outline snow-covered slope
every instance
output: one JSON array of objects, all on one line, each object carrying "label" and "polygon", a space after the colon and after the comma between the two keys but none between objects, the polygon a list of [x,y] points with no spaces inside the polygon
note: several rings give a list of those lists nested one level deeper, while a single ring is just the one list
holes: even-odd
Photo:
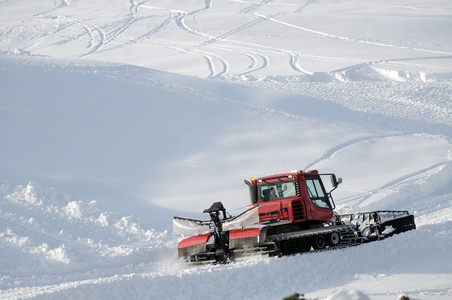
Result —
[{"label": "snow-covered slope", "polygon": [[[213,295],[227,299],[279,299],[297,292],[322,299],[395,299],[404,292],[413,299],[450,299],[452,295],[452,226],[452,75],[451,4],[447,1],[380,1],[376,3],[357,1],[140,1],[0,1],[0,298],[143,298],[207,299]],[[345,181],[334,194],[339,211],[402,209],[415,214],[418,229],[387,240],[346,249],[274,259],[257,259],[232,265],[189,268],[176,262],[177,237],[171,234],[172,215],[204,217],[198,213],[215,201],[221,201],[231,212],[240,212],[248,202],[248,192],[242,180],[295,169],[315,169],[340,175]]]},{"label": "snow-covered slope", "polygon": [[[355,111],[329,101],[289,93],[164,73],[130,66],[80,64],[40,59],[3,58],[0,73],[2,92],[1,130],[0,135],[2,156],[7,158],[0,167],[6,179],[25,184],[30,180],[49,186],[56,186],[74,197],[98,201],[105,207],[136,215],[146,225],[159,230],[171,228],[171,213],[157,207],[200,213],[214,201],[222,201],[230,210],[248,205],[248,191],[242,179],[296,169],[319,169],[325,172],[335,172],[346,180],[335,198],[350,206],[364,207],[408,185],[411,189],[413,180],[427,178],[441,171],[452,159],[450,136],[423,131],[423,121],[411,123],[409,114],[399,117]],[[379,204],[381,209],[409,209],[407,205],[395,204],[390,199],[387,204]],[[439,117],[437,124],[430,125],[439,130],[451,127]],[[450,188],[443,181],[444,188],[446,195]]]},{"label": "snow-covered slope", "polygon": [[29,53],[62,58],[90,59],[138,65],[176,73],[202,77],[216,77],[225,75],[242,76],[263,76],[300,75],[345,70],[364,65],[375,65],[383,72],[397,79],[404,79],[405,75],[387,70],[425,72],[429,69],[444,70],[452,52],[450,31],[452,4],[446,0],[432,0],[427,4],[421,1],[401,0],[394,1],[386,0],[370,3],[354,0],[341,1],[331,0],[293,1],[289,0],[237,1],[190,0],[140,1],[126,0],[113,3],[107,0],[89,1],[29,1],[3,1],[0,49],[12,53]]},{"label": "snow-covered slope", "polygon": [[[39,299],[85,298],[94,299],[185,299],[189,298],[208,299],[213,295],[226,299],[276,299],[303,291],[307,296],[318,297],[331,295],[332,299],[368,299],[359,293],[346,291],[360,291],[374,299],[397,299],[398,295],[407,294],[416,299],[449,299],[452,292],[450,285],[450,249],[452,245],[451,197],[436,201],[434,212],[421,214],[417,219],[418,229],[383,241],[340,250],[312,253],[281,258],[256,258],[245,262],[222,266],[188,267],[177,261],[176,249],[177,238],[166,232],[160,233],[154,230],[145,230],[131,217],[124,217],[101,210],[96,203],[77,200],[59,191],[42,187],[35,183],[30,183],[26,186],[14,186],[7,182],[1,184],[0,223],[1,229],[0,238],[2,279],[0,283],[2,298],[12,298],[21,299],[33,297]],[[346,288],[341,292],[334,292],[340,287]]]},{"label": "snow-covered slope", "polygon": [[127,265],[133,263],[135,259],[142,262],[146,260],[159,261],[151,256],[159,254],[149,250],[166,245],[169,238],[167,233],[158,233],[154,230],[144,230],[131,216],[125,217],[112,213],[100,210],[94,201],[87,203],[73,198],[54,189],[46,189],[31,181],[26,187],[20,186],[13,187],[10,183],[6,182],[1,185],[2,194],[1,219],[2,235],[2,255],[8,256],[8,260],[2,260],[2,269],[5,275],[30,277],[37,274],[53,277],[72,272],[86,272],[95,270],[122,268]]}]

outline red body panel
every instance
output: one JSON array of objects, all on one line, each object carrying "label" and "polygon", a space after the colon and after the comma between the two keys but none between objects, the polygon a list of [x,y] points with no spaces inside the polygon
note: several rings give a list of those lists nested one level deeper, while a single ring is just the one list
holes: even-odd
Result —
[{"label": "red body panel", "polygon": [[207,233],[205,234],[197,235],[190,237],[187,238],[179,242],[177,248],[180,249],[192,246],[194,246],[207,243],[212,235],[212,233]]},{"label": "red body panel", "polygon": [[270,202],[262,203],[258,203],[261,205],[258,209],[259,213],[259,221],[266,221],[274,218],[272,214],[274,212],[280,212],[282,207],[280,201],[268,201]]},{"label": "red body panel", "polygon": [[232,241],[232,239],[237,239],[253,237],[259,237],[261,230],[261,228],[244,228],[246,229],[231,230],[229,233],[229,237]]}]

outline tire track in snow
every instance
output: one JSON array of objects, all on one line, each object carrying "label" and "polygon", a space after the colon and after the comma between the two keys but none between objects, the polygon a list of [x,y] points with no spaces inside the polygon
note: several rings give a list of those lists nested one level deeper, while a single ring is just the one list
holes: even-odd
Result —
[{"label": "tire track in snow", "polygon": [[177,25],[181,28],[185,30],[190,33],[204,37],[210,38],[209,37],[209,36],[201,32],[195,30],[189,27],[185,24],[184,18],[191,15],[195,22],[199,24],[196,20],[195,17],[196,14],[202,11],[210,9],[212,6],[212,0],[204,0],[204,4],[205,4],[204,8],[199,9],[193,11],[189,13],[184,13],[179,15],[176,19]]},{"label": "tire track in snow", "polygon": [[372,61],[365,62],[339,69],[337,69],[330,72],[332,73],[340,73],[358,69],[366,67],[373,65],[376,65],[385,63],[398,62],[407,61],[426,60],[447,59],[452,59],[452,55],[448,56],[439,56],[423,57],[401,58],[388,59],[384,59]]},{"label": "tire track in snow", "polygon": [[[173,49],[182,53],[201,53],[203,57],[206,61],[210,74],[209,74],[208,78],[213,78],[218,77],[228,72],[229,68],[229,66],[226,60],[222,59],[221,56],[214,54],[214,53],[202,50],[191,48],[189,50],[178,48],[173,48]],[[219,63],[222,67],[221,71],[217,72],[215,67],[214,58],[219,61]],[[228,49],[219,49],[226,51],[231,51]]]},{"label": "tire track in snow", "polygon": [[61,1],[60,5],[56,6],[56,0],[55,1],[55,7],[49,10],[33,15],[36,17],[41,16],[45,14],[47,14],[56,10],[66,7],[70,5],[69,1],[65,0],[61,0]]},{"label": "tire track in snow", "polygon": [[[239,32],[265,21],[265,19],[260,18],[244,24],[234,29],[215,37],[210,37],[210,39],[191,48],[186,50],[188,53],[194,49],[205,47],[222,40],[234,43],[252,45],[250,44],[227,39],[228,37],[233,35]],[[312,75],[313,73],[297,65],[301,54],[296,52],[290,51],[284,49],[280,49],[268,47],[265,46],[266,49],[272,49],[273,51],[287,55],[289,58],[290,67],[297,72],[305,74]],[[269,66],[270,60],[265,55],[260,55],[263,59],[264,62],[261,67],[253,70],[248,70],[239,74],[241,75],[248,74],[258,70],[261,70]],[[262,47],[261,45],[257,45],[258,47]],[[228,72],[226,70],[224,73]]]},{"label": "tire track in snow", "polygon": [[[172,21],[178,21],[176,20],[182,16],[186,16],[185,12],[143,5],[149,1],[145,1],[138,3],[134,0],[129,0],[129,7],[130,15],[119,20],[103,26],[105,29],[103,46],[113,43],[117,43],[116,47],[112,47],[99,52],[100,46],[94,51],[100,53],[110,51],[140,42],[163,30],[170,25]],[[137,16],[140,8],[146,8],[162,10],[169,10],[169,16],[153,29],[139,36],[131,38],[125,42],[119,42],[115,41],[125,32],[138,23],[147,20],[153,20],[157,19],[157,16]],[[83,55],[84,56],[94,53],[93,52]]]},{"label": "tire track in snow", "polygon": [[[437,169],[444,167],[451,162],[449,161],[443,161],[418,170],[417,171],[406,174],[388,182],[385,184],[377,188],[363,192],[363,193],[355,195],[354,196],[341,199],[341,204],[353,203],[353,206],[360,206],[364,204],[370,198],[375,195],[383,193],[389,190],[393,190],[398,187],[407,184],[408,180],[417,181],[422,174],[426,174],[431,171]],[[431,175],[424,175],[423,178],[429,177]]]},{"label": "tire track in snow", "polygon": [[[131,28],[134,24],[140,20],[141,19],[137,18],[125,17],[111,23],[107,25],[104,25],[105,30],[107,33],[106,45],[111,43],[127,30]],[[128,43],[123,43],[125,44],[119,45],[122,46]]]},{"label": "tire track in snow", "polygon": [[[341,199],[341,204],[353,203],[353,204],[358,206],[362,204],[372,196],[385,190],[392,189],[403,184],[408,180],[433,170],[444,166],[450,163],[452,161],[443,161],[401,176],[393,180],[389,181],[383,185],[375,189],[367,190],[353,196]],[[332,158],[337,154],[353,146],[363,142],[393,137],[399,137],[408,136],[405,134],[385,134],[381,135],[361,138],[350,140],[331,148],[327,151],[319,158],[304,167],[304,170],[310,170],[318,163],[330,160]]]},{"label": "tire track in snow", "polygon": [[[68,17],[59,16],[58,18],[50,17],[46,17],[38,16],[45,20],[57,20],[58,24],[56,29],[46,32],[40,36],[39,35],[39,40],[44,38],[52,33],[55,34],[63,31],[73,26],[78,26],[82,28],[84,32],[75,36],[69,37],[65,40],[62,40],[55,43],[57,45],[63,45],[71,42],[76,41],[86,35],[89,37],[88,48],[88,52],[78,55],[79,58],[86,56],[95,52],[99,50],[105,43],[105,32],[100,28],[96,25],[88,23],[82,20],[76,19],[72,19]],[[40,42],[38,41],[34,44],[36,45]]]},{"label": "tire track in snow", "polygon": [[[33,48],[39,45],[42,40],[46,38],[49,34],[49,29],[45,26],[51,27],[50,32],[59,29],[59,24],[54,25],[56,21],[52,20],[53,23],[49,25],[44,22],[42,26],[39,28],[34,27],[32,33],[28,29],[30,24],[27,20],[23,20],[18,24],[16,24],[7,29],[5,32],[0,32],[1,37],[6,41],[9,41],[9,47],[10,51],[14,52],[18,50],[20,51]],[[21,36],[20,41],[17,41],[17,37],[19,35]],[[40,18],[39,17],[40,21],[48,19],[46,18]]]},{"label": "tire track in snow", "polygon": [[328,150],[319,158],[307,165],[306,165],[304,169],[307,170],[311,168],[315,165],[321,162],[326,161],[332,158],[337,154],[351,147],[360,143],[377,139],[380,139],[389,137],[404,136],[404,134],[395,135],[393,134],[385,134],[383,135],[382,135],[359,138],[347,141],[343,143],[331,148]]},{"label": "tire track in snow", "polygon": [[258,60],[253,56],[249,54],[245,53],[242,53],[247,56],[251,59],[252,63],[249,65],[248,69],[249,70],[238,74],[238,76],[241,76],[246,75],[253,72],[264,69],[269,66],[269,58],[264,55],[256,53],[252,53],[261,58],[262,63],[258,67]]},{"label": "tire track in snow", "polygon": [[239,10],[239,14],[243,14],[248,13],[250,12],[258,9],[264,5],[265,5],[273,1],[274,0],[264,0],[259,3],[252,4],[252,5],[245,8],[240,11]]},{"label": "tire track in snow", "polygon": [[9,5],[19,1],[20,0],[2,0],[4,1],[0,1],[0,6],[5,5]]},{"label": "tire track in snow", "polygon": [[300,30],[330,38],[348,41],[358,43],[366,44],[376,46],[386,47],[416,51],[441,54],[448,55],[452,55],[451,51],[449,52],[427,49],[413,47],[403,46],[399,46],[394,44],[379,42],[375,42],[342,36],[327,33],[310,29],[292,24],[274,19],[273,17],[262,15],[255,13],[253,14],[257,16],[281,25]]},{"label": "tire track in snow", "polygon": [[[276,54],[282,54],[287,56],[289,60],[290,67],[297,72],[304,74],[311,75],[315,73],[298,66],[298,61],[303,54],[294,51],[290,51],[285,49],[272,47],[253,43],[239,41],[227,39],[223,40],[234,44],[241,45],[236,48],[231,45],[228,45],[230,51],[241,52],[245,52],[245,50],[250,53],[256,53],[256,49],[267,53]],[[262,66],[257,69],[253,70],[247,70],[243,72],[248,74],[261,69],[267,67],[271,64],[271,60],[265,55],[260,53],[258,55],[262,57],[264,62]]]},{"label": "tire track in snow", "polygon": [[[81,23],[80,25],[85,28],[91,38],[88,48],[92,49],[88,52],[79,56],[81,58],[96,52],[102,47],[104,46],[105,42],[105,32],[100,28],[95,25],[88,25],[86,24]],[[90,26],[93,28],[91,30]]]},{"label": "tire track in snow", "polygon": [[136,0],[129,0],[129,8],[130,12],[132,15],[136,15],[138,13],[139,5],[134,1]]},{"label": "tire track in snow", "polygon": [[200,48],[211,44],[224,39],[238,32],[243,31],[243,30],[258,24],[262,22],[264,20],[258,19],[251,21],[240,26],[234,29],[224,33],[216,37],[211,38],[207,41],[200,44],[194,47],[195,48]]},{"label": "tire track in snow", "polygon": [[[207,62],[207,64],[210,70],[210,73],[209,78],[213,78],[218,77],[226,73],[228,69],[228,66],[226,62],[216,55],[211,54],[209,55],[205,55],[203,56]],[[213,60],[212,57],[214,57],[219,60],[221,65],[222,65],[222,71],[221,71],[217,73],[215,69],[215,65]]]},{"label": "tire track in snow", "polygon": [[297,65],[301,54],[290,51],[287,51],[287,53],[290,57],[290,65],[292,69],[300,73],[303,73],[309,75],[313,75],[314,73],[303,68]]},{"label": "tire track in snow", "polygon": [[205,4],[205,9],[209,9],[213,6],[212,5],[213,0],[204,0]]},{"label": "tire track in snow", "polygon": [[138,14],[140,7],[146,7],[143,5],[150,1],[148,0],[143,0],[142,2],[138,3],[134,0],[129,0],[129,10],[131,15],[134,16]]},{"label": "tire track in snow", "polygon": [[[153,8],[143,5],[149,1],[147,0],[138,3],[134,0],[129,0],[129,6],[130,16],[121,19],[121,20],[111,23],[104,27],[113,28],[107,33],[110,37],[109,40],[112,41],[127,30],[137,23],[146,20],[153,20],[157,18],[156,16],[147,16],[137,17],[140,7]],[[159,25],[155,28],[144,34],[135,38],[124,44],[125,45],[133,44],[146,38],[160,31],[169,25],[174,18],[170,10],[170,16],[166,19]]]},{"label": "tire track in snow", "polygon": [[[230,45],[224,46],[218,45],[214,47],[219,50],[227,52],[231,52],[235,54],[239,53],[247,57],[251,62],[248,67],[246,71],[239,73],[238,72],[238,76],[245,75],[261,69],[263,69],[269,65],[269,58],[262,54],[257,53],[250,50],[248,51],[242,47],[234,47]],[[213,61],[210,57],[214,57],[219,60],[223,67],[223,71],[219,73],[215,74],[215,70],[212,68],[213,64],[209,64],[209,69],[211,73],[208,78],[218,77],[228,72],[230,68],[228,63],[226,60],[222,59],[220,55],[213,54],[212,52],[202,51],[198,49],[190,48],[190,50],[179,49],[175,48],[175,50],[180,51],[184,53],[189,53],[189,51],[203,53],[209,56],[209,57],[205,56],[204,57],[209,63]],[[260,58],[261,59],[257,59],[256,56]]]},{"label": "tire track in snow", "polygon": [[377,189],[379,190],[391,188],[392,188],[399,185],[409,179],[413,177],[418,176],[424,173],[426,173],[434,169],[445,166],[449,163],[451,162],[447,161],[444,161],[429,166],[425,168],[416,171],[405,175],[388,182],[382,186]]},{"label": "tire track in snow", "polygon": [[316,0],[309,0],[301,6],[297,8],[294,12],[296,13],[300,13],[307,7],[313,4]]},{"label": "tire track in snow", "polygon": [[137,4],[135,0],[129,0],[129,4],[130,16],[122,19],[122,20],[109,24],[108,27],[114,28],[112,30],[107,32],[111,35],[110,41],[112,42],[118,38],[122,34],[126,31],[130,29],[137,23],[146,20],[152,20],[158,18],[155,16],[147,16],[137,17],[140,8],[145,8],[161,10],[166,10],[169,12],[169,16],[166,19],[153,29],[139,36],[129,40],[105,51],[109,51],[123,47],[129,45],[137,43],[145,39],[149,39],[153,35],[161,31],[167,27],[173,20],[177,20],[178,16],[185,14],[185,12],[172,10],[164,8],[143,5],[149,1],[145,0]]},{"label": "tire track in snow", "polygon": [[192,34],[207,38],[211,38],[211,37],[201,32],[195,30],[191,28],[186,25],[184,19],[187,15],[188,14],[181,14],[175,19],[178,26],[184,30]]},{"label": "tire track in snow", "polygon": [[[273,51],[277,53],[281,53],[288,56],[290,63],[290,67],[297,72],[304,74],[312,75],[314,73],[301,67],[298,62],[300,57],[302,54],[297,52],[265,46],[250,43],[242,42],[237,41],[228,39],[227,38],[235,34],[267,20],[260,17],[256,14],[259,18],[251,21],[231,30],[220,35],[215,37],[209,37],[209,40],[199,44],[185,51],[189,52],[196,48],[205,47],[222,40],[232,43],[250,46],[254,48],[258,47],[259,48]],[[248,74],[255,71],[260,70],[264,68],[269,66],[270,60],[266,57],[262,55],[263,59],[265,57],[264,64],[260,68],[253,70],[249,70],[241,73]]]},{"label": "tire track in snow", "polygon": [[[166,19],[159,25],[155,28],[145,33],[140,36],[134,38],[123,44],[116,47],[114,48],[116,48],[137,43],[145,39],[148,39],[153,35],[161,31],[169,25],[172,21],[176,19],[176,17],[174,16],[170,16]],[[116,39],[119,35],[123,33],[127,30],[131,28],[134,24],[147,19],[154,19],[154,17],[141,17],[133,19],[129,19],[127,23],[123,26],[117,29],[118,30],[115,31],[120,33],[114,37]]]},{"label": "tire track in snow", "polygon": [[[262,22],[263,21],[259,19],[251,21],[232,30],[215,37],[207,35],[201,32],[196,31],[186,25],[184,21],[184,18],[189,15],[193,15],[198,12],[204,10],[211,8],[212,1],[205,0],[205,4],[206,2],[205,8],[195,11],[188,14],[177,17],[176,21],[180,27],[189,32],[203,37],[208,38],[208,40],[204,42],[184,50],[184,52],[188,53],[203,47],[208,46],[220,40],[223,40],[228,37],[238,32]],[[217,77],[224,74],[228,72],[228,63],[224,60],[222,60],[222,64],[224,68],[224,70],[218,74],[215,75],[215,71],[213,67],[212,61],[209,57],[204,57],[208,63],[208,67],[211,73],[209,77]],[[267,59],[263,66],[268,66],[268,59]],[[217,58],[221,60],[220,56],[216,56]]]},{"label": "tire track in snow", "polygon": [[[211,8],[212,4],[212,0],[205,0],[203,8],[188,13],[174,10],[170,10],[170,16],[166,19],[157,27],[140,36],[133,37],[125,42],[116,41],[120,36],[139,22],[148,19],[157,18],[153,16],[136,17],[140,8],[151,8],[153,7],[143,5],[147,2],[138,3],[134,0],[129,0],[129,6],[130,16],[103,26],[101,28],[83,21],[84,20],[72,20],[68,18],[58,17],[60,23],[64,20],[67,24],[61,24],[56,32],[60,32],[72,26],[77,25],[83,27],[83,33],[73,36],[66,40],[58,42],[57,45],[61,45],[70,43],[80,39],[86,34],[89,38],[88,51],[79,55],[79,57],[85,57],[95,53],[100,53],[113,50],[140,42],[163,30],[174,21],[181,28],[188,32],[210,39],[205,42],[188,49],[187,52],[196,48],[210,45],[220,40],[225,40],[235,44],[240,43],[233,40],[226,39],[230,36],[266,20],[259,18],[236,28],[217,37],[209,36],[205,33],[194,30],[186,25],[185,20],[187,16],[194,16],[199,12]],[[271,49],[271,47],[264,48],[257,46],[266,51],[271,51],[288,56],[291,68],[297,72],[312,74],[297,65],[301,54],[294,52],[290,52],[283,49]],[[255,71],[264,69],[270,65],[270,60],[268,56],[263,53],[259,55],[261,63],[258,67],[252,63],[256,61],[251,54],[244,54],[252,60],[251,66],[240,73],[242,74],[249,74]],[[216,74],[212,67],[213,63],[207,66],[211,72],[211,77],[225,74],[230,71],[228,69],[222,70]],[[221,64],[223,68],[227,68],[229,64],[224,59]],[[105,46],[116,42],[118,45],[106,48]],[[213,62],[211,54],[211,59],[206,59],[206,62]],[[214,60],[222,58],[218,55],[216,55]],[[261,5],[271,2],[269,1],[263,1]],[[227,51],[237,51],[231,49],[231,44]],[[239,51],[243,53],[247,50],[240,49]],[[247,44],[251,47],[254,45]]]},{"label": "tire track in snow", "polygon": [[[213,78],[226,74],[229,68],[227,62],[217,55],[211,53],[207,53],[207,54],[203,56],[206,61],[208,68],[210,72],[209,78]],[[178,26],[183,29],[190,33],[211,39],[213,38],[201,32],[195,30],[187,26],[184,19],[188,16],[192,16],[195,22],[198,23],[195,15],[200,12],[206,10],[210,9],[212,6],[212,0],[205,0],[204,3],[205,4],[204,8],[199,9],[188,13],[179,14],[175,19]],[[222,66],[222,70],[220,72],[216,72],[214,61],[211,57],[214,57],[219,60]],[[191,48],[183,50],[182,52],[188,53],[200,47],[196,46]],[[197,50],[197,52],[206,53],[205,51],[201,51]]]},{"label": "tire track in snow", "polygon": [[[105,45],[114,43],[116,46],[108,48],[97,52],[106,52],[114,50],[130,45],[143,41],[143,40],[151,38],[151,36],[163,30],[168,26],[181,14],[184,12],[177,12],[175,16],[173,11],[168,12],[170,15],[157,26],[153,29],[137,37],[129,38],[127,41],[123,42],[116,41],[120,36],[128,30],[132,28],[136,23],[141,22],[147,20],[153,20],[157,19],[157,16],[146,16],[138,17],[131,13],[131,16],[126,17],[114,22],[104,26],[106,33],[107,39],[106,37]],[[145,7],[140,4],[136,7]],[[151,8],[150,6],[145,8]]]},{"label": "tire track in snow", "polygon": [[[202,9],[194,11],[188,14],[179,16],[177,20],[178,25],[191,33],[199,35],[210,39],[191,48],[184,50],[187,52],[210,45],[219,41],[222,40],[235,43],[240,43],[233,40],[227,40],[228,37],[239,32],[265,21],[265,19],[259,18],[244,24],[236,28],[215,37],[209,36],[203,33],[194,30],[186,25],[184,21],[184,18],[189,15],[194,15],[194,14],[211,7],[211,1],[205,0],[206,6]],[[312,75],[313,73],[298,66],[298,61],[300,54],[285,50],[280,49],[275,52],[282,53],[288,55],[290,59],[290,65],[293,70],[300,73]],[[270,62],[267,56],[260,55],[263,59],[263,63],[260,67],[253,70],[248,70],[240,74],[240,75],[252,73],[252,72],[263,69],[269,66]],[[241,13],[247,13],[273,1],[271,0],[265,0],[258,4],[255,4],[239,12]],[[213,75],[212,63],[208,65],[211,72],[211,77],[215,77],[227,73],[228,69],[216,75]],[[223,59],[223,66],[229,66]],[[206,60],[210,63],[211,63],[211,60]],[[277,50],[274,47],[273,50]]]}]

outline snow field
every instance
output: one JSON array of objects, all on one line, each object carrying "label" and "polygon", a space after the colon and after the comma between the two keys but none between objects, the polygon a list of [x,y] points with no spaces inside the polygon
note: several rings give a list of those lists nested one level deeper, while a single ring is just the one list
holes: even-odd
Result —
[{"label": "snow field", "polygon": [[[350,1],[150,1],[39,1],[0,1],[0,299],[54,298],[115,299],[208,299],[280,299],[296,292],[305,294],[308,299],[400,299],[404,293],[412,299],[452,299],[452,275],[451,246],[452,74],[451,3],[444,0],[424,2],[403,0],[374,2]],[[191,268],[177,261],[176,245],[180,238],[171,234],[172,216],[204,218],[199,212],[220,200],[231,213],[240,213],[248,203],[248,191],[242,180],[295,169],[315,169],[340,175],[344,181],[334,194],[338,212],[377,210],[408,210],[416,216],[417,230],[358,247],[279,258],[257,258],[237,264]]]},{"label": "snow field", "polygon": [[[10,259],[2,261],[2,270],[10,270],[3,273],[1,286],[5,296],[17,298],[39,297],[56,299],[61,297],[116,298],[152,298],[167,297],[180,299],[197,297],[206,298],[215,293],[230,300],[239,297],[254,299],[264,296],[273,299],[283,297],[289,291],[297,291],[318,296],[332,294],[334,289],[355,282],[376,282],[388,289],[388,285],[393,279],[390,295],[395,297],[402,292],[414,296],[446,298],[452,292],[448,284],[450,279],[450,248],[452,244],[452,236],[449,199],[449,207],[421,217],[418,229],[378,242],[332,251],[319,252],[280,258],[257,258],[249,261],[223,266],[187,267],[177,261],[175,248],[178,238],[166,232],[146,231],[131,217],[122,217],[100,210],[94,202],[85,203],[53,189],[45,189],[32,182],[26,187],[12,185],[4,181],[1,187],[2,195],[0,214],[3,229],[0,238],[3,255],[7,255]],[[372,299],[378,299],[380,286],[375,283],[368,289],[360,289]],[[420,278],[428,278],[428,288],[419,289],[408,279]],[[218,282],[230,282],[236,287],[232,292],[229,285],[218,285]],[[253,283],[268,281],[271,276],[271,284],[257,285]],[[425,224],[422,217],[429,220]]]}]

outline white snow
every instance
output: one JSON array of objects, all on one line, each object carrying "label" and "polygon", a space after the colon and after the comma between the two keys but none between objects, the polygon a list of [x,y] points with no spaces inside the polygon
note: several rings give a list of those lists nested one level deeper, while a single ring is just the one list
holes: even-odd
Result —
[{"label": "white snow", "polygon": [[[13,0],[0,3],[0,299],[119,299],[281,299],[297,292],[309,299],[401,299],[404,294],[411,299],[452,299],[452,80],[452,3],[448,1],[387,0],[375,2],[350,0],[262,1],[157,1],[49,1]],[[314,169],[338,174],[344,181],[334,193],[338,212],[377,210],[407,210],[415,215],[418,229],[381,241],[351,248],[279,258],[257,258],[231,265],[188,267],[177,261],[176,247],[180,237],[171,234],[172,216],[206,218],[199,212],[220,200],[230,212],[240,213],[249,202],[248,191],[242,180],[297,169]]]}]

